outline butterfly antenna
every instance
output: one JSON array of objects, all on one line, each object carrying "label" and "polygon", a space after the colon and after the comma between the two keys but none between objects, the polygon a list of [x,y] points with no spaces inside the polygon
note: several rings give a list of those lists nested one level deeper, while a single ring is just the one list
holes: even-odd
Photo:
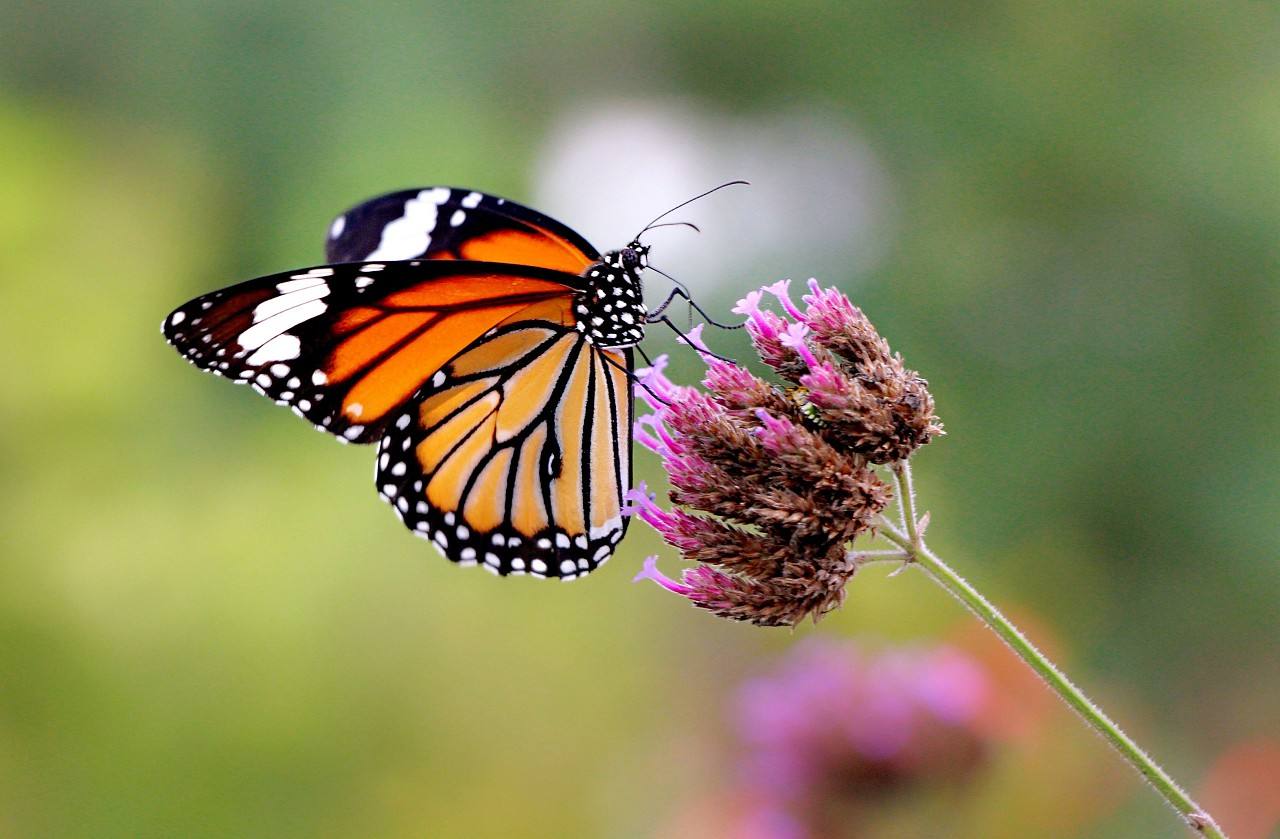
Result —
[{"label": "butterfly antenna", "polygon": [[682,226],[691,228],[696,232],[701,233],[701,229],[691,222],[683,221],[679,221],[675,222],[666,222],[658,224],[652,224],[645,229],[642,233],[649,230],[658,229],[666,227]]},{"label": "butterfly antenna", "polygon": [[735,185],[749,185],[749,182],[742,180],[736,180],[724,183],[691,198],[673,207],[659,215],[649,222],[635,237],[637,239],[656,224],[660,220],[673,212],[686,206],[695,201],[699,200],[724,188]]}]

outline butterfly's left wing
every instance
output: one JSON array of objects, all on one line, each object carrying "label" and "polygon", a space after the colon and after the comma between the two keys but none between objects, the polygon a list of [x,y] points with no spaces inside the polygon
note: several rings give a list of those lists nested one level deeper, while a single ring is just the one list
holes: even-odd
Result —
[{"label": "butterfly's left wing", "polygon": [[581,280],[575,276],[540,268],[491,263],[439,261],[403,262],[335,264],[260,278],[198,297],[173,311],[163,323],[163,333],[185,358],[200,368],[250,386],[345,442],[374,442],[391,414],[410,399],[447,362],[489,330],[533,305],[551,305],[560,320],[571,323],[570,304]]},{"label": "butterfly's left wing", "polygon": [[330,224],[325,251],[329,262],[430,259],[487,261],[534,266],[579,274],[600,257],[595,248],[571,228],[537,211],[510,200],[470,190],[438,186],[403,190],[371,199],[344,212]]},{"label": "butterfly's left wing", "polygon": [[379,492],[414,533],[431,541],[446,558],[463,565],[479,564],[496,573],[575,579],[606,561],[625,532],[627,519],[621,516],[622,497],[631,480],[632,404],[628,376],[632,363],[631,350],[601,350],[589,344],[551,304],[532,308],[486,335],[445,366],[389,425],[379,447],[376,477]]}]

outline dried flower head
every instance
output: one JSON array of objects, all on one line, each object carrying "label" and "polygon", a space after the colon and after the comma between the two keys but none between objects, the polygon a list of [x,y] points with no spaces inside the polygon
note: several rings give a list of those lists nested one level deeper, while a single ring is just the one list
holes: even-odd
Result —
[{"label": "dried flower head", "polygon": [[[637,420],[636,439],[662,457],[672,485],[673,511],[660,508],[643,484],[629,493],[630,511],[645,520],[690,561],[701,563],[676,581],[661,575],[652,557],[637,579],[650,579],[722,617],[765,625],[794,625],[808,615],[816,619],[839,605],[857,564],[847,554],[848,543],[869,530],[890,499],[890,490],[869,465],[902,459],[940,432],[925,381],[903,366],[862,313],[840,293],[811,283],[803,311],[790,300],[787,280],[748,294],[733,310],[747,317],[747,329],[760,358],[791,386],[769,383],[742,367],[709,354],[696,328],[687,340],[709,360],[702,390],[676,385],[665,376],[665,356],[640,373],[637,394],[654,412]],[[786,315],[760,308],[766,293],[778,299]]]}]

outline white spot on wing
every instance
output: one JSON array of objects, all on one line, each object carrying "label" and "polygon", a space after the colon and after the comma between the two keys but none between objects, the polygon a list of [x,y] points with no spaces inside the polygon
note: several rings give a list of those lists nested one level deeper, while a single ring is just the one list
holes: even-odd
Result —
[{"label": "white spot on wing", "polygon": [[426,251],[431,241],[431,234],[437,223],[439,206],[448,200],[450,192],[447,188],[436,188],[431,190],[425,190],[406,202],[403,215],[387,224],[383,229],[378,247],[366,257],[370,260],[391,260],[410,259]]},{"label": "white spot on wing", "polygon": [[325,278],[302,275],[298,275],[302,278],[293,279],[276,284],[277,290],[283,293],[292,292],[325,285]]},{"label": "white spot on wing", "polygon": [[[268,299],[257,305],[254,310],[253,319],[255,323],[262,322],[276,315],[313,300],[317,300],[328,295],[329,289],[326,283],[322,280],[318,280],[311,286],[290,291]],[[278,286],[290,285],[286,282]],[[296,282],[310,282],[304,280]]]},{"label": "white spot on wing", "polygon": [[613,532],[621,530],[622,520],[620,516],[616,516],[604,522],[601,526],[590,528],[589,535],[592,541],[598,540]]},{"label": "white spot on wing", "polygon": [[308,301],[266,319],[241,333],[236,341],[246,350],[254,350],[302,322],[324,313],[327,309],[326,303],[318,299],[309,299]]},{"label": "white spot on wing", "polygon": [[309,270],[300,274],[292,275],[294,279],[313,278],[324,278],[334,275],[334,269],[327,266],[320,266]]},{"label": "white spot on wing", "polygon": [[463,207],[470,209],[477,207],[482,198],[481,193],[473,191],[467,194],[460,202]]}]

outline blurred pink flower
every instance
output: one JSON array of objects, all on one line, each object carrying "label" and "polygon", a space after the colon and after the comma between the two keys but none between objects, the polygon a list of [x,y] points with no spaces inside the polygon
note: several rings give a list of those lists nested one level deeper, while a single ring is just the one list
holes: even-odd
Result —
[{"label": "blurred pink flower", "polygon": [[900,649],[871,654],[853,643],[813,639],[798,644],[772,672],[745,682],[736,694],[732,716],[743,753],[739,766],[740,802],[747,802],[742,815],[743,835],[792,839],[842,833],[826,823],[826,813],[842,812],[841,822],[888,790],[931,781],[961,780],[969,776],[984,754],[985,742],[976,723],[989,695],[986,675],[970,657],[950,647]]}]

